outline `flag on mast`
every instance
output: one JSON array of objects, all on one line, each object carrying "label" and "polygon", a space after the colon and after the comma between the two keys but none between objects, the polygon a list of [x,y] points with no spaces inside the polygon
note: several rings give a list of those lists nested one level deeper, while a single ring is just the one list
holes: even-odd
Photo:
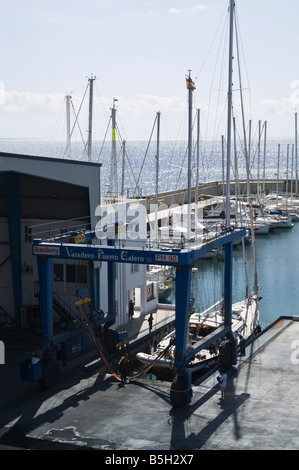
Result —
[{"label": "flag on mast", "polygon": [[190,90],[195,90],[196,88],[195,84],[190,77],[187,77],[186,80],[187,89]]}]

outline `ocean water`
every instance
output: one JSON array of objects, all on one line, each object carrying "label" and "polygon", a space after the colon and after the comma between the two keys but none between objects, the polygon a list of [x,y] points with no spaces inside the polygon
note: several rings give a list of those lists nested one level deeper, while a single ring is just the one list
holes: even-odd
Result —
[{"label": "ocean water", "polygon": [[[259,293],[262,298],[259,303],[260,313],[260,325],[262,330],[282,315],[299,315],[299,243],[299,221],[291,229],[275,229],[268,234],[256,236],[256,244],[257,276],[259,288]],[[223,289],[223,274],[224,264],[223,259],[202,259],[196,265],[197,270],[192,274],[192,294],[195,299],[195,311],[202,311],[221,298]],[[245,297],[246,280],[242,248],[241,246],[234,246],[233,253],[233,302],[238,302]],[[245,249],[246,264],[249,292],[253,290],[254,269],[251,245],[247,245]],[[175,293],[167,300],[174,303]]]},{"label": "ocean water", "polygon": [[[155,193],[156,187],[156,174],[157,150],[156,142],[136,141],[130,141],[125,143],[124,180],[125,195],[132,196],[137,194],[146,195]],[[292,156],[292,142],[285,140],[281,142],[271,141],[266,145],[266,154],[264,158],[264,147],[252,143],[250,147],[249,164],[251,177],[262,179],[265,165],[265,178],[285,178],[287,174],[289,178],[295,174],[295,160]],[[158,188],[159,192],[187,187],[188,167],[187,143],[183,141],[161,141],[159,151],[159,173]],[[33,140],[27,139],[0,139],[0,151],[22,154],[58,158],[64,158],[66,146],[65,141],[50,141],[39,139]],[[223,178],[223,162],[221,142],[208,141],[200,143],[198,160],[199,182],[212,181]],[[102,195],[105,195],[110,176],[111,142],[94,141],[92,148],[92,161],[102,163],[101,177]],[[82,142],[76,141],[71,143],[71,158],[75,160],[88,161],[86,149]],[[242,147],[238,147],[236,151],[237,171],[239,178],[246,179],[246,164]],[[118,188],[121,188],[122,176],[123,151],[121,142],[117,142],[118,178]],[[197,152],[195,144],[192,154],[192,183],[195,183]],[[235,175],[234,155],[231,166],[231,180]]]},{"label": "ocean water", "polygon": [[[261,298],[260,305],[260,322],[262,329],[282,315],[299,315],[299,284],[298,280],[299,260],[299,223],[295,223],[293,229],[275,229],[267,235],[256,236],[257,274]],[[142,190],[142,195],[155,193],[156,163],[156,144],[140,141],[126,143],[125,190],[128,195],[132,196],[138,184]],[[187,187],[187,147],[185,142],[161,142],[159,156],[159,192]],[[223,261],[201,260],[196,266],[197,270],[193,273],[192,290],[196,300],[196,310],[202,310],[218,300],[222,293]],[[48,157],[63,158],[66,143],[56,141],[13,139],[0,139],[0,151]],[[267,144],[266,166],[265,177],[272,178],[290,176],[296,165],[292,156],[292,143],[284,141],[280,143],[274,141]],[[208,142],[200,146],[199,182],[222,179],[222,158],[221,145],[216,142]],[[233,260],[233,302],[241,300],[245,294],[245,275],[242,251],[239,247],[234,247]],[[104,192],[109,179],[111,149],[109,144],[105,145],[96,141],[93,145],[92,161],[102,163],[101,184]],[[253,265],[251,249],[248,245],[246,251],[248,283],[251,290],[253,283]],[[72,145],[72,158],[88,161],[83,145],[78,142]],[[258,167],[257,150],[252,148],[250,168],[252,177],[257,177]],[[240,149],[238,155],[238,176],[245,178],[245,162]],[[121,174],[122,152],[120,146],[118,150],[120,174]],[[261,151],[259,175],[263,175],[263,156]],[[289,155],[287,158],[287,148],[289,144]],[[195,155],[192,163],[195,168]],[[278,143],[280,145],[278,158]]]}]

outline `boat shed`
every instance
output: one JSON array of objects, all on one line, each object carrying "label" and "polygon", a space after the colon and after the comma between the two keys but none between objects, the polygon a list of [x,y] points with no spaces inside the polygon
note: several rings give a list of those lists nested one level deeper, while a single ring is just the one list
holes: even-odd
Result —
[{"label": "boat shed", "polygon": [[[44,235],[47,231],[54,230],[61,232],[71,230],[70,221],[79,220],[77,226],[83,226],[83,221],[90,224],[90,217],[94,216],[96,208],[100,201],[100,172],[101,164],[80,161],[24,155],[0,152],[0,324],[12,322],[17,326],[27,327],[30,322],[31,328],[38,319],[38,276],[36,259],[32,254],[32,239]],[[58,290],[58,294],[70,299],[75,295],[75,287],[81,286],[85,287],[90,284],[88,263],[83,260],[67,266],[63,264],[54,266],[54,278]],[[73,285],[73,292],[69,289]]]}]

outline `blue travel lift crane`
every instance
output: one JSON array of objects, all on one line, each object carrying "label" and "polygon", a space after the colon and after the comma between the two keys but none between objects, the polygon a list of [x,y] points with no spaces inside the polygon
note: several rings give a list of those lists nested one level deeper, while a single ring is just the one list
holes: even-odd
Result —
[{"label": "blue travel lift crane", "polygon": [[[229,228],[224,230],[219,237],[196,248],[191,249],[187,247],[169,250],[125,248],[118,247],[115,240],[109,240],[107,245],[100,244],[100,240],[96,241],[95,232],[72,232],[50,240],[34,239],[32,247],[33,254],[37,256],[42,324],[43,344],[39,352],[39,361],[32,365],[27,380],[35,381],[42,380],[47,387],[56,383],[59,377],[60,362],[71,357],[74,351],[77,355],[83,354],[85,350],[84,343],[90,343],[83,327],[54,335],[53,330],[53,319],[52,260],[56,258],[78,260],[100,261],[108,263],[108,313],[105,317],[102,311],[97,316],[97,325],[102,326],[104,341],[109,337],[112,351],[120,337],[115,337],[115,331],[110,328],[115,322],[115,263],[124,263],[166,265],[171,265],[176,268],[175,325],[176,332],[175,339],[175,361],[176,375],[172,383],[170,393],[170,400],[173,407],[180,407],[192,400],[191,376],[185,366],[195,354],[225,335],[231,343],[230,365],[236,364],[236,342],[231,330],[232,308],[232,283],[233,241],[246,235],[245,229],[239,228]],[[192,346],[187,346],[187,340],[190,308],[192,267],[196,260],[220,246],[224,246],[225,255],[224,284],[224,324],[212,333]],[[21,364],[21,373],[24,379],[24,369],[26,361]],[[84,297],[84,293],[79,291],[78,296]]]}]

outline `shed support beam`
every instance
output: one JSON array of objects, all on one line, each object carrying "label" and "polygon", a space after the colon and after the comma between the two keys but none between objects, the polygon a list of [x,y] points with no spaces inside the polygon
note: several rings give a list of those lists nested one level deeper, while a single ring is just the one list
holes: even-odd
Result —
[{"label": "shed support beam", "polygon": [[43,257],[37,257],[38,269],[39,280],[40,296],[40,303],[42,319],[42,332],[45,342],[50,343],[53,339],[53,289],[52,285],[53,273],[52,258],[41,256]]},{"label": "shed support beam", "polygon": [[7,213],[9,235],[9,239],[11,262],[13,289],[14,307],[16,326],[20,328],[20,313],[22,302],[22,291],[21,256],[21,239],[20,216],[20,198],[19,175],[14,173],[8,173],[5,180],[5,190]]}]

